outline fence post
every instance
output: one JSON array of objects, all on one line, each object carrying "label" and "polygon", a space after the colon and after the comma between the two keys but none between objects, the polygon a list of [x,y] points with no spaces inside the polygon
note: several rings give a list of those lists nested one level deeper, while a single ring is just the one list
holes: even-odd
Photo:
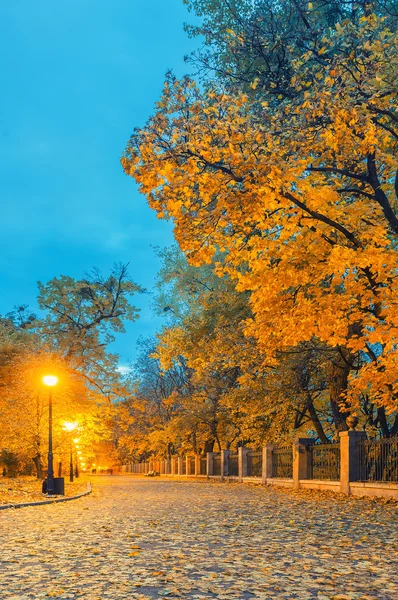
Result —
[{"label": "fence post", "polygon": [[180,477],[183,473],[183,458],[180,456],[178,456],[178,473],[177,473]]},{"label": "fence post", "polygon": [[195,476],[196,478],[199,474],[200,476],[200,460],[201,456],[199,454],[195,454]]},{"label": "fence post", "polygon": [[214,452],[207,452],[207,477],[212,476],[214,472]]},{"label": "fence post", "polygon": [[363,431],[348,430],[339,433],[340,439],[340,491],[345,494],[350,495],[350,482],[358,480],[360,476],[359,451],[357,444],[358,440],[366,439],[366,433]]},{"label": "fence post", "polygon": [[243,478],[243,477],[247,477],[247,470],[248,472],[247,463],[247,456],[250,449],[243,446],[242,447],[238,447],[238,472],[239,482],[242,482]]},{"label": "fence post", "polygon": [[164,475],[165,473],[165,464],[166,462],[163,458],[160,462],[160,475]]},{"label": "fence post", "polygon": [[171,475],[176,475],[176,458],[177,457],[173,456],[171,458]]},{"label": "fence post", "polygon": [[262,471],[262,483],[265,484],[267,483],[267,479],[271,479],[273,475],[272,462],[272,456],[274,445],[272,444],[265,444],[263,447]]},{"label": "fence post", "polygon": [[293,487],[297,489],[300,487],[300,480],[308,478],[309,449],[309,447],[314,440],[311,438],[298,438],[293,444]]},{"label": "fence post", "polygon": [[185,468],[186,474],[187,477],[190,473],[190,456],[188,455],[186,455],[185,460],[186,470]]},{"label": "fence post", "polygon": [[228,474],[228,457],[230,453],[229,450],[221,450],[221,470],[220,468],[221,481],[223,481],[224,477],[229,475]]}]

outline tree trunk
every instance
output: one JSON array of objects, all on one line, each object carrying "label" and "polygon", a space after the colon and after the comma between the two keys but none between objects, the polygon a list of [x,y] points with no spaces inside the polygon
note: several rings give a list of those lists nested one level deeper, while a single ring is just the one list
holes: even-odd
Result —
[{"label": "tree trunk", "polygon": [[35,465],[36,469],[36,475],[37,479],[42,479],[42,473],[41,456],[39,452],[33,459],[32,459]]},{"label": "tree trunk", "polygon": [[378,424],[383,433],[383,437],[389,437],[390,435],[390,431],[386,416],[385,410],[384,407],[381,407],[377,409],[377,416]]},{"label": "tree trunk", "polygon": [[[342,395],[347,390],[348,382],[348,378],[351,368],[348,358],[348,356],[346,357],[336,355],[335,359],[332,362],[330,367],[328,380],[330,399],[330,405],[336,430],[338,432],[347,431],[348,427],[345,421],[349,414],[349,409],[345,408],[345,404]],[[345,350],[341,350],[342,354]]]},{"label": "tree trunk", "polygon": [[308,412],[317,434],[319,438],[323,443],[327,443],[329,441],[324,431],[315,408],[310,394],[308,394],[307,406]]},{"label": "tree trunk", "polygon": [[210,437],[205,441],[204,448],[204,454],[206,454],[208,452],[213,452],[214,450],[215,441],[216,441],[214,437]]}]

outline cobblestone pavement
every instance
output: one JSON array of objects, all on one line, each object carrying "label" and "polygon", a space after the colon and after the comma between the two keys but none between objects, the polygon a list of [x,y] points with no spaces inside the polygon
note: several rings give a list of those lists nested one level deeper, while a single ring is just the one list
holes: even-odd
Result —
[{"label": "cobblestone pavement", "polygon": [[241,599],[295,598],[342,599],[375,599],[398,600],[397,506],[363,499],[347,499],[325,494],[294,493],[267,487],[197,481],[146,479],[113,476],[93,478],[93,494],[77,501],[60,504],[0,512],[0,600],[23,600],[52,598],[100,600],[105,599]]}]

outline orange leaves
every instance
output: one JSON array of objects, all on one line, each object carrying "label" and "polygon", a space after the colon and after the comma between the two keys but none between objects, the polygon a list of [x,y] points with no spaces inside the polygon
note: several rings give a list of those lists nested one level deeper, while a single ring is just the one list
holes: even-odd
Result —
[{"label": "orange leaves", "polygon": [[[250,100],[247,94],[216,90],[217,86],[203,93],[188,79],[167,86],[158,113],[132,141],[122,167],[135,178],[149,198],[149,203],[161,215],[172,215],[176,237],[192,265],[208,264],[220,247],[227,258],[222,270],[234,278],[240,290],[249,290],[255,319],[247,325],[247,334],[255,337],[270,359],[278,349],[311,340],[314,336],[332,347],[347,346],[364,361],[372,360],[368,345],[378,353],[389,350],[391,356],[381,366],[373,359],[379,387],[393,378],[398,306],[396,236],[387,213],[397,202],[392,184],[395,176],[397,57],[395,36],[374,14],[358,22],[346,20],[324,35],[316,62],[309,52],[293,60],[292,98],[277,105],[271,91],[264,90],[259,100]],[[365,363],[363,385],[368,387],[370,367]],[[376,175],[371,171],[369,157],[375,155]],[[260,82],[255,78],[249,87],[254,91]],[[380,403],[388,400],[377,391]]]}]

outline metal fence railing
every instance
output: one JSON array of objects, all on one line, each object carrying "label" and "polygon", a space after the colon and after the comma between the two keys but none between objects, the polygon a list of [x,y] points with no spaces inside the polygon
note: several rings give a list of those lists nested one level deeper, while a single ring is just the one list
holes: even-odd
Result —
[{"label": "metal fence railing", "polygon": [[200,460],[200,475],[207,475],[207,457],[201,457]]},{"label": "metal fence railing", "polygon": [[231,476],[238,476],[239,474],[238,459],[238,454],[230,454],[228,457],[228,475]]},{"label": "metal fence railing", "polygon": [[292,445],[274,446],[272,453],[272,478],[293,478],[293,462]]},{"label": "metal fence railing", "polygon": [[185,457],[183,457],[182,460],[182,474],[185,475],[187,474],[187,468],[186,468],[187,466]]},{"label": "metal fence railing", "polygon": [[249,451],[247,455],[247,475],[250,477],[262,477],[262,452],[255,452]]},{"label": "metal fence railing", "polygon": [[213,460],[213,475],[218,476],[222,475],[221,474],[221,458],[220,454],[216,454],[218,455],[214,455]]},{"label": "metal fence railing", "polygon": [[376,440],[359,440],[357,444],[358,450],[359,474],[359,481],[366,481],[393,482],[398,482],[398,437],[393,437]]},{"label": "metal fence railing", "polygon": [[189,475],[195,475],[195,458],[193,457],[192,456],[189,460]]},{"label": "metal fence railing", "polygon": [[308,459],[309,457],[308,470],[308,479],[333,480],[340,480],[340,443],[314,443],[309,446]]}]

